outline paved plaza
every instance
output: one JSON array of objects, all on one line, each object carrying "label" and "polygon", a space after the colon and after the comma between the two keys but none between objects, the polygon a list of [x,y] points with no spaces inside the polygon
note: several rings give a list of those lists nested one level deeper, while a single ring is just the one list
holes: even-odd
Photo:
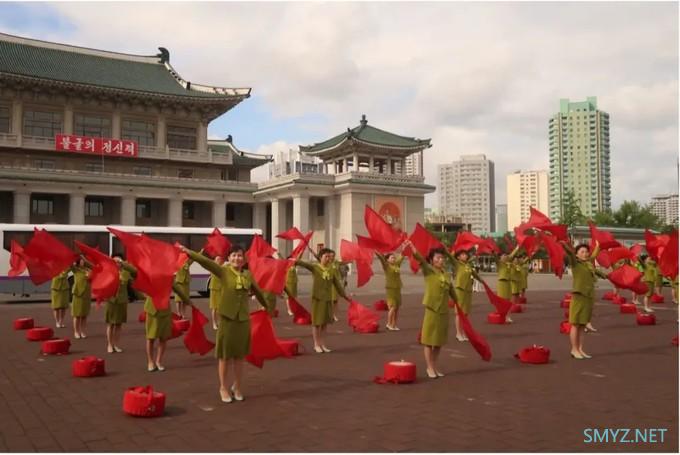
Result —
[{"label": "paved plaza", "polygon": [[[103,309],[93,310],[86,340],[74,340],[69,356],[41,356],[39,343],[26,342],[25,333],[11,330],[12,319],[31,315],[38,325],[54,326],[48,302],[0,302],[0,451],[78,452],[82,451],[189,452],[377,452],[541,451],[674,452],[678,450],[678,348],[670,344],[678,329],[676,307],[670,303],[670,290],[665,289],[666,304],[656,305],[657,326],[636,326],[634,315],[619,314],[618,306],[598,299],[593,322],[600,331],[587,335],[586,349],[594,359],[576,360],[569,358],[568,337],[559,333],[559,323],[565,318],[558,302],[572,281],[567,277],[561,282],[551,276],[531,276],[526,313],[514,315],[514,325],[487,325],[485,315],[493,309],[481,292],[474,295],[471,322],[492,346],[493,359],[484,363],[469,344],[457,342],[451,332],[440,361],[445,377],[433,381],[425,376],[422,348],[415,342],[423,314],[419,289],[423,278],[405,273],[404,304],[400,319],[401,332],[386,332],[383,326],[378,334],[353,334],[346,323],[343,303],[342,320],[329,328],[328,345],[335,351],[329,354],[313,354],[310,326],[295,326],[285,314],[283,302],[278,303],[282,315],[274,321],[279,338],[298,338],[307,351],[298,357],[267,362],[261,370],[247,365],[243,390],[246,402],[226,404],[219,402],[216,362],[211,353],[203,357],[188,354],[180,338],[170,341],[163,372],[147,373],[144,349],[144,326],[136,321],[143,304],[131,303],[121,345],[126,352],[112,355],[105,352]],[[130,418],[121,411],[123,392],[129,386],[149,384],[167,394],[166,414],[159,419]],[[584,443],[584,429],[666,429],[663,443]],[[410,385],[375,385],[372,378],[382,374],[383,362],[403,359],[418,363],[418,382]],[[107,377],[77,379],[71,376],[71,361],[92,354],[106,358]],[[512,355],[532,343],[551,348],[551,362],[546,365],[525,365]],[[368,305],[378,299],[383,277],[378,276],[364,289],[356,291],[356,299]],[[207,299],[194,299],[207,315]],[[59,336],[72,336],[69,326],[56,332]],[[300,290],[308,289],[306,276],[301,277]],[[303,292],[301,302],[309,308],[308,296]],[[600,282],[598,297],[609,287]]]}]

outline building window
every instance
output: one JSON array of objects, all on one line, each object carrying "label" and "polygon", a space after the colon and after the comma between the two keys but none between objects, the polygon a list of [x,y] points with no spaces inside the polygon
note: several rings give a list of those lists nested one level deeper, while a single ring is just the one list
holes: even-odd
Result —
[{"label": "building window", "polygon": [[317,215],[318,217],[322,217],[325,216],[325,203],[324,199],[320,199],[322,198],[318,199],[317,200]]},{"label": "building window", "polygon": [[54,198],[49,196],[40,196],[32,199],[32,214],[39,215],[54,215]]},{"label": "building window", "polygon": [[227,203],[226,208],[226,219],[229,221],[233,221],[235,218],[235,206],[232,204]]},{"label": "building window", "polygon": [[228,169],[227,167],[228,176],[228,180],[233,181],[238,181],[238,177],[239,173],[237,168],[235,167],[229,167]]},{"label": "building window", "polygon": [[177,176],[180,178],[193,178],[193,169],[179,169],[178,172]]},{"label": "building window", "polygon": [[140,199],[136,201],[136,218],[151,218],[151,201],[147,199]]},{"label": "building window", "polygon": [[102,163],[86,163],[86,171],[99,173],[103,172],[103,167]]},{"label": "building window", "polygon": [[197,141],[197,129],[194,127],[186,127],[171,125],[167,125],[167,143],[168,147],[173,148],[186,149],[195,150]]},{"label": "building window", "polygon": [[99,199],[86,199],[85,204],[85,217],[104,217],[104,202]]},{"label": "building window", "polygon": [[0,105],[0,133],[10,133],[10,112],[9,107]]},{"label": "building window", "polygon": [[62,116],[61,112],[38,111],[32,110],[28,110],[24,112],[23,127],[23,134],[27,136],[33,136],[54,138],[58,134],[62,132]]},{"label": "building window", "polygon": [[182,208],[183,212],[183,219],[194,220],[195,214],[195,205],[193,202],[189,202],[185,201]]},{"label": "building window", "polygon": [[93,114],[87,114],[75,113],[74,118],[74,134],[76,135],[94,137],[110,138],[112,136],[111,129],[111,119],[112,118]]},{"label": "building window", "polygon": [[122,122],[121,137],[124,140],[129,140],[136,141],[139,146],[156,146],[156,127],[155,123],[141,120],[133,120],[129,119]]},{"label": "building window", "polygon": [[143,166],[136,166],[134,167],[133,168],[133,173],[134,175],[143,176],[151,176],[152,172],[151,167]]},{"label": "building window", "polygon": [[55,169],[55,161],[53,160],[36,159],[35,161],[34,159],[34,165],[36,168],[43,169]]}]

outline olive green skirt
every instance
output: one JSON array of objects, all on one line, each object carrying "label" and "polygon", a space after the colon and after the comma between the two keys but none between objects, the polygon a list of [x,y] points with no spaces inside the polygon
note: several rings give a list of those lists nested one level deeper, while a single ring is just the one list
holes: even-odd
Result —
[{"label": "olive green skirt", "polygon": [[229,359],[234,358],[239,359],[243,358],[249,354],[251,345],[250,320],[242,321],[238,321],[227,318],[221,315],[219,326],[216,337],[215,357],[219,359]]},{"label": "olive green skirt", "polygon": [[217,310],[220,302],[221,300],[221,290],[210,290],[209,299],[209,308],[212,310]]},{"label": "olive green skirt", "polygon": [[69,289],[63,290],[51,290],[51,308],[55,310],[58,309],[64,309],[68,308],[69,304]]},{"label": "olive green skirt", "polygon": [[465,315],[469,315],[471,308],[472,292],[467,290],[467,292],[463,289],[455,287],[456,301]]},{"label": "olive green skirt", "polygon": [[385,298],[387,304],[390,309],[394,308],[397,309],[401,306],[401,289],[397,288],[386,288],[386,300]]},{"label": "olive green skirt", "polygon": [[312,299],[312,325],[317,326],[322,326],[333,322],[332,311],[332,302],[330,301],[323,302],[316,299]]},{"label": "olive green skirt", "polygon": [[147,313],[145,323],[146,339],[151,340],[157,339],[166,340],[172,336],[172,313],[169,309],[167,310],[157,311],[154,315]]},{"label": "olive green skirt", "polygon": [[290,292],[289,296],[297,299],[298,295],[297,283],[296,285],[291,287],[289,285],[288,289]]},{"label": "olive green skirt", "polygon": [[510,281],[506,280],[498,280],[497,288],[497,292],[498,296],[509,300],[512,297]]},{"label": "olive green skirt", "polygon": [[428,346],[433,346],[437,347],[445,345],[448,338],[449,316],[448,311],[447,313],[439,314],[427,308],[426,307],[421,330],[421,344]]},{"label": "olive green skirt", "polygon": [[86,292],[82,297],[73,296],[71,308],[73,318],[74,317],[86,317],[89,315],[91,307],[91,294]]},{"label": "olive green skirt", "polygon": [[576,292],[572,292],[571,302],[569,308],[569,323],[573,325],[587,325],[591,320],[594,302],[594,298],[585,296]]},{"label": "olive green skirt", "polygon": [[660,274],[656,277],[655,282],[655,287],[661,288],[663,284],[663,278]]},{"label": "olive green skirt", "polygon": [[519,281],[515,280],[511,280],[510,283],[511,290],[511,294],[516,295],[514,294],[519,294],[521,291],[521,284]]},{"label": "olive green skirt", "polygon": [[651,297],[654,293],[654,284],[656,283],[649,281],[645,281],[646,286],[647,284],[648,289],[647,293],[644,295],[647,297]]},{"label": "olive green skirt", "polygon": [[119,325],[127,322],[127,303],[113,303],[109,301],[106,304],[105,320],[107,324]]}]

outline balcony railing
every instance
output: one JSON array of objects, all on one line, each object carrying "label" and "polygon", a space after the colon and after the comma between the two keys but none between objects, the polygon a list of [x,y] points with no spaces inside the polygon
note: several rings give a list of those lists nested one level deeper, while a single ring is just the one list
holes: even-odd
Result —
[{"label": "balcony railing", "polygon": [[16,146],[17,144],[17,136],[16,134],[6,133],[0,133],[0,145],[5,146]]}]

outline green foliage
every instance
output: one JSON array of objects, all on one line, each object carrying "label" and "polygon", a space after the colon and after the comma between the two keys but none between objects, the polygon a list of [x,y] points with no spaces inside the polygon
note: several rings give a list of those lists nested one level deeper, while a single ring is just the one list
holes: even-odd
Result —
[{"label": "green foliage", "polygon": [[580,204],[580,200],[576,198],[573,191],[569,189],[564,195],[562,201],[562,212],[559,220],[559,224],[565,224],[571,228],[577,225],[582,225],[587,221],[581,210]]},{"label": "green foliage", "polygon": [[648,206],[643,206],[636,201],[624,201],[619,208],[619,209],[613,212],[609,211],[605,211],[596,213],[592,221],[599,226],[623,227],[632,228],[642,228],[659,229],[663,227],[662,223],[656,215],[652,213]]}]

